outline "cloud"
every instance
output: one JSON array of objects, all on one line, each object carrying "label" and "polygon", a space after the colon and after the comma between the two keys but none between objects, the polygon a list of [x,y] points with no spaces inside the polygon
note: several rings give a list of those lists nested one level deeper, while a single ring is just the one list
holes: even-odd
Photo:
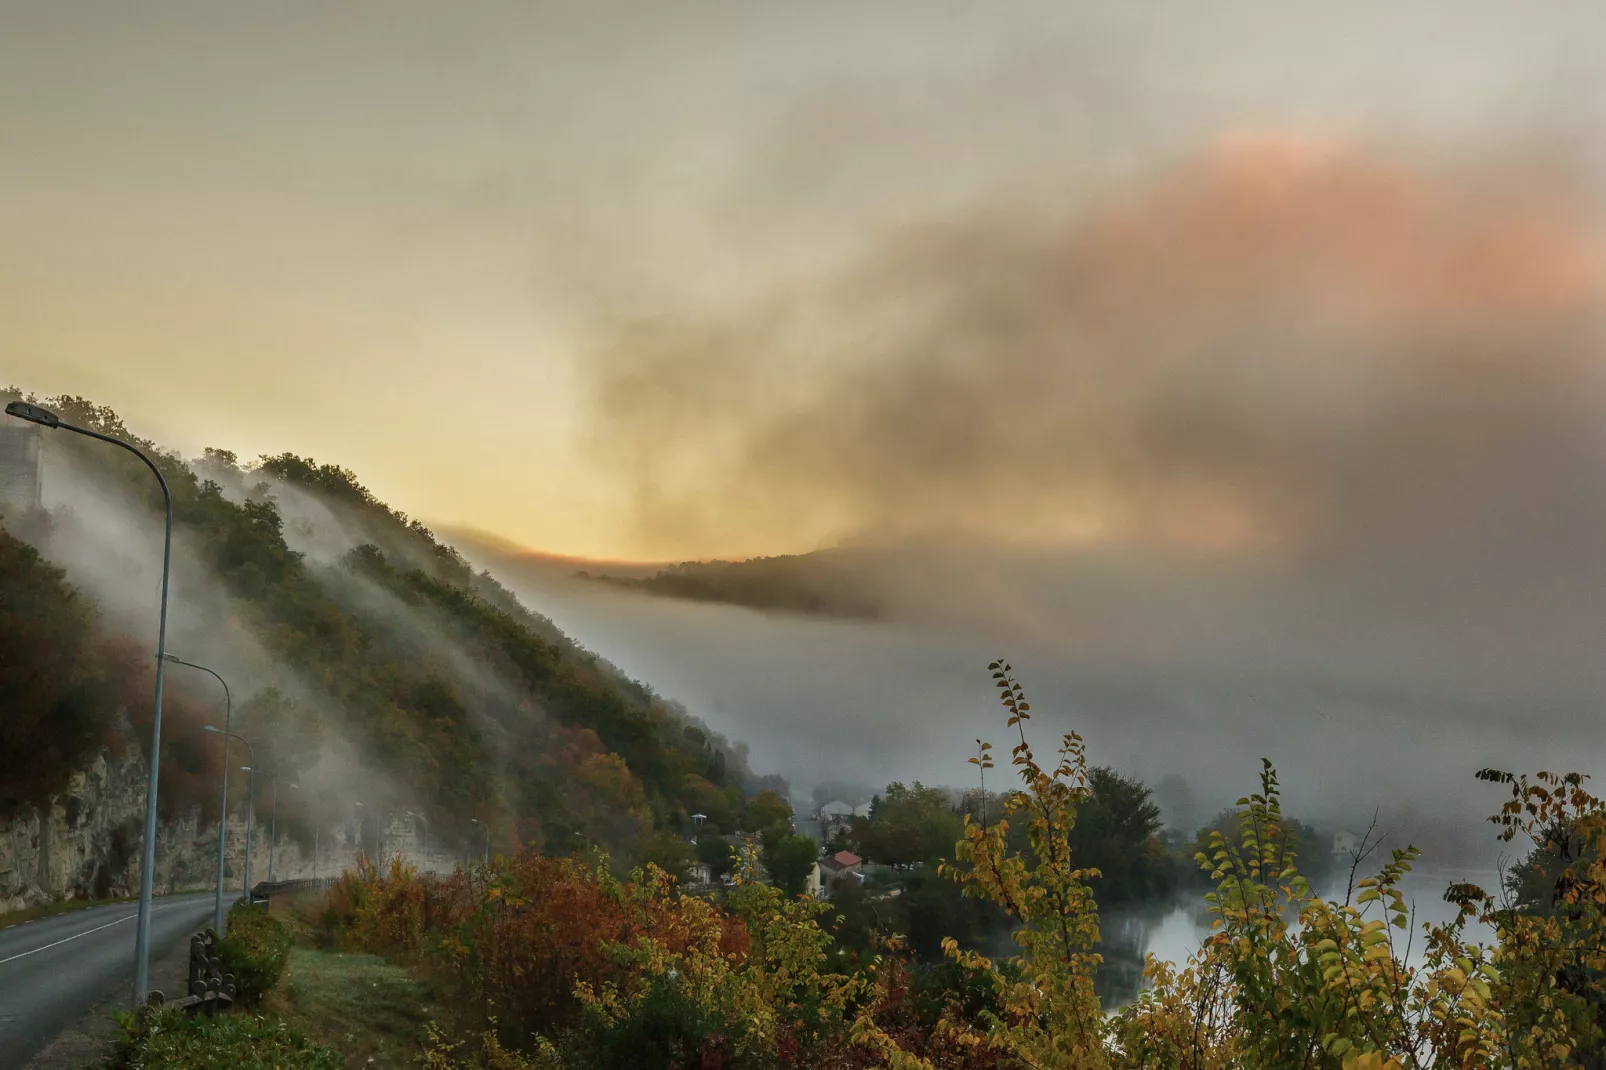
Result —
[{"label": "cloud", "polygon": [[[897,603],[904,619],[980,665],[1002,650],[1042,681],[1042,700],[1120,761],[1128,744],[1159,774],[1194,764],[1222,785],[1249,754],[1270,753],[1325,790],[1390,747],[1371,774],[1392,793],[1431,789],[1445,805],[1478,761],[1555,761],[1560,741],[1583,739],[1600,691],[1606,526],[1606,393],[1601,358],[1606,261],[1587,169],[1561,153],[1537,159],[1498,145],[1440,152],[1276,131],[1232,130],[1135,183],[1058,205],[1000,203],[885,234],[854,262],[721,311],[641,323],[591,363],[596,440],[629,484],[641,530],[692,548],[729,536],[854,549],[862,581]],[[882,694],[870,710],[832,689],[788,747],[879,724],[903,769],[912,726],[956,731],[966,699],[935,700],[919,681],[931,658],[908,650],[873,668]],[[1355,804],[1359,786],[1330,791]]]},{"label": "cloud", "polygon": [[898,231],[848,269],[714,317],[640,324],[592,364],[596,441],[629,476],[641,528],[695,542],[735,526],[822,544],[959,532],[1036,545],[1146,544],[1193,552],[1296,550],[1384,538],[1410,541],[1498,513],[1534,472],[1580,478],[1575,462],[1597,445],[1592,423],[1600,387],[1590,348],[1598,337],[1605,265],[1585,211],[1544,186],[1458,181],[1344,144],[1270,135],[1233,135],[1131,194],[1110,197],[1063,223],[1002,210]]}]

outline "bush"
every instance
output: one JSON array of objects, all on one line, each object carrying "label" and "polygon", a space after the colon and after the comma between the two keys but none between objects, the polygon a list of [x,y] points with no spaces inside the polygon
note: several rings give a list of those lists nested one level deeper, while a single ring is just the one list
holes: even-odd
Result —
[{"label": "bush", "polygon": [[491,1031],[479,1036],[479,1052],[474,1052],[471,1040],[451,1041],[438,1029],[431,1027],[431,1045],[421,1058],[421,1065],[427,1070],[564,1070],[567,1064],[558,1048],[544,1037],[535,1037],[533,1054],[527,1055],[505,1048]]},{"label": "bush", "polygon": [[228,917],[227,936],[216,944],[224,973],[232,973],[236,981],[236,998],[246,1006],[254,1005],[276,985],[284,970],[292,944],[290,935],[283,925],[263,908],[241,901],[232,908]]},{"label": "bush", "polygon": [[340,1070],[342,1063],[336,1051],[311,1042],[280,1020],[247,1014],[226,1014],[214,1016],[191,1016],[172,1008],[117,1016],[124,1034],[116,1040],[113,1052],[102,1065],[107,1070],[331,1070]]},{"label": "bush", "polygon": [[[1075,848],[1078,823],[1091,812],[1084,847],[1114,838],[1149,845],[1152,820],[1145,797],[1088,767],[1081,738],[1066,734],[1052,763],[1040,763],[1027,739],[1030,705],[1007,663],[992,668],[1017,744],[1010,760],[1022,783],[986,826],[965,819],[952,857],[935,876],[910,876],[898,906],[916,905],[942,923],[910,933],[944,952],[941,964],[913,968],[902,939],[885,936],[864,890],[850,889],[829,906],[756,883],[757,851],[744,850],[735,887],[715,899],[685,895],[656,867],[618,881],[606,866],[525,853],[446,878],[365,867],[335,888],[329,922],[340,938],[436,968],[463,1035],[436,1038],[424,1063],[435,1070],[668,1070],[864,1070],[871,1066],[908,1070],[1289,1070],[1491,1070],[1600,1066],[1606,930],[1606,803],[1585,792],[1579,775],[1478,773],[1511,793],[1495,820],[1507,841],[1521,834],[1535,841],[1521,910],[1471,885],[1452,885],[1445,898],[1461,907],[1456,921],[1414,926],[1402,884],[1417,851],[1400,847],[1342,903],[1317,897],[1295,865],[1297,823],[1283,815],[1276,772],[1266,763],[1257,792],[1238,801],[1231,834],[1214,829],[1195,858],[1217,887],[1207,899],[1214,927],[1202,946],[1180,965],[1149,958],[1138,998],[1113,1012],[1100,1001],[1101,931],[1091,883],[1100,876]],[[979,903],[1011,929],[1015,951],[990,958],[962,947],[972,917],[950,906]],[[836,942],[819,921],[826,910],[841,910]],[[1473,943],[1467,928],[1475,920],[1494,934],[1493,943]],[[1107,814],[1129,818],[1099,823],[1100,784]],[[992,769],[988,745],[971,761]]]},{"label": "bush", "polygon": [[703,1005],[672,977],[661,975],[650,978],[625,1014],[612,1014],[597,1005],[589,1007],[582,1033],[584,1064],[599,1070],[677,1070],[682,1067],[726,1068],[735,1062],[733,1037],[745,1024],[731,1021],[722,1007]]}]

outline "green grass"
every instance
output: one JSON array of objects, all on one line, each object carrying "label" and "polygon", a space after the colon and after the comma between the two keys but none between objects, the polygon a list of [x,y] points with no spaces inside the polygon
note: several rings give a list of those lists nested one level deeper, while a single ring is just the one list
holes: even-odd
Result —
[{"label": "green grass", "polygon": [[102,899],[71,899],[54,901],[0,914],[0,929],[31,921],[110,904],[134,902],[136,897],[125,897]]},{"label": "green grass", "polygon": [[383,1068],[413,1066],[426,1045],[426,1025],[440,1013],[431,986],[378,956],[296,948],[291,954],[287,977],[262,1008],[283,1017],[301,1032],[340,1051],[348,1066]]},{"label": "green grass", "polygon": [[194,1016],[172,1008],[162,1011],[117,1016],[123,1035],[114,1043],[114,1050],[102,1065],[111,1070],[340,1070],[341,1058],[333,1049],[313,1043],[285,1022],[240,1012],[211,1016]]}]

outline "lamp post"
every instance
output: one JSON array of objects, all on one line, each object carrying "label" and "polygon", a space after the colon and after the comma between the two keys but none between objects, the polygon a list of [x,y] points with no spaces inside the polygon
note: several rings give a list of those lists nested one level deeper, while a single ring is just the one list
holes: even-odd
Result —
[{"label": "lamp post", "polygon": [[416,813],[412,811],[404,811],[407,815],[414,818],[416,822],[423,822],[424,830],[420,840],[420,848],[423,863],[427,868],[427,842],[428,822],[424,815]]},{"label": "lamp post", "polygon": [[[270,813],[270,849],[268,865],[268,882],[273,883],[273,871],[274,851],[276,840],[276,816],[277,794],[276,780],[272,775],[264,772],[264,776],[268,779],[273,791]],[[242,771],[253,772],[252,767],[242,766]]]},{"label": "lamp post", "polygon": [[227,682],[212,669],[190,662],[169,653],[164,656],[168,662],[187,666],[210,674],[223,686],[226,700],[226,717],[223,731],[224,745],[216,872],[215,906],[214,913],[214,932],[220,939],[224,934],[223,889],[224,880],[229,758],[229,738],[232,721],[232,697]]},{"label": "lamp post", "polygon": [[[247,824],[244,863],[243,893],[249,898],[250,888],[250,871],[253,846],[254,816],[254,773],[248,780]],[[248,740],[239,734],[230,732],[225,737],[235,739],[247,747],[251,762],[254,766],[254,749]],[[207,725],[204,730],[215,733],[222,733],[215,726]],[[250,772],[251,766],[242,766],[241,769]]]},{"label": "lamp post", "polygon": [[[317,880],[317,868],[319,849],[319,820],[315,798],[313,815],[314,821],[314,848],[312,860],[312,879]],[[291,784],[287,786],[292,790],[305,791],[299,784]]]},{"label": "lamp post", "polygon": [[491,835],[488,825],[478,819],[471,818],[470,822],[481,826],[485,834],[485,843],[483,863],[487,866],[489,861],[490,841]]},{"label": "lamp post", "polygon": [[[358,842],[359,854],[361,853],[363,845],[362,842],[362,822],[359,818],[358,837]],[[358,809],[367,809],[364,803],[360,801],[354,801],[353,806]],[[381,854],[382,852],[382,840],[381,842]],[[378,864],[376,861],[376,869]]]},{"label": "lamp post", "polygon": [[65,430],[108,443],[129,451],[140,459],[157,479],[164,497],[165,525],[153,713],[139,901],[136,928],[134,1003],[136,1009],[147,1002],[149,991],[149,949],[154,877],[155,847],[165,653],[165,641],[171,554],[172,520],[172,498],[167,482],[158,468],[146,454],[129,442],[63,421],[50,410],[20,400],[9,403],[4,410],[7,414],[48,428]]}]

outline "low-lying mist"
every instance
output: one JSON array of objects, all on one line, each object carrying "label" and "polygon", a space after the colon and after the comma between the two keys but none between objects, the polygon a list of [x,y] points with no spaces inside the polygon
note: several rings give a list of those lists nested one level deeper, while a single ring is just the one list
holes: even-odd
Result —
[{"label": "low-lying mist", "polygon": [[1498,801],[1471,774],[1482,766],[1592,769],[1578,759],[1588,735],[1570,711],[1457,702],[1429,692],[1385,689],[1281,666],[1273,656],[1232,666],[1168,662],[1152,652],[1122,658],[1090,653],[979,617],[963,623],[837,621],[635,595],[575,580],[567,568],[507,553],[458,531],[453,543],[477,564],[489,568],[571,635],[685,704],[719,732],[749,742],[753,767],[787,777],[796,802],[809,799],[808,785],[828,781],[880,786],[897,779],[970,787],[975,770],[964,762],[979,735],[1005,748],[1010,741],[985,665],[1005,653],[1030,690],[1035,718],[1030,727],[1040,749],[1071,729],[1086,737],[1092,761],[1132,773],[1154,786],[1173,774],[1186,780],[1191,798],[1167,818],[1187,831],[1255,787],[1261,756],[1274,760],[1283,778],[1289,811],[1326,828],[1363,829],[1378,810],[1383,830],[1428,848],[1430,866],[1488,859],[1497,848],[1481,819]]},{"label": "low-lying mist", "polygon": [[1606,258],[1598,184],[1579,157],[1496,139],[1449,148],[1392,140],[1243,131],[1212,136],[1138,180],[1097,196],[998,203],[883,234],[843,267],[775,288],[771,295],[640,323],[588,357],[595,445],[631,489],[641,531],[707,545],[736,530],[767,544],[831,547],[832,570],[852,569],[891,623],[833,622],[642,598],[563,582],[554,567],[462,540],[465,551],[516,582],[563,626],[752,745],[755,762],[805,784],[827,779],[961,781],[975,736],[1003,740],[984,665],[1003,654],[1034,693],[1040,747],[1066,728],[1083,733],[1096,759],[1153,780],[1181,774],[1211,809],[1250,791],[1261,755],[1278,763],[1294,812],[1338,825],[1364,825],[1375,807],[1415,839],[1466,849],[1495,800],[1471,778],[1479,766],[1595,769],[1587,745],[1603,686],[1606,388],[1599,356],[1606,318]]}]

